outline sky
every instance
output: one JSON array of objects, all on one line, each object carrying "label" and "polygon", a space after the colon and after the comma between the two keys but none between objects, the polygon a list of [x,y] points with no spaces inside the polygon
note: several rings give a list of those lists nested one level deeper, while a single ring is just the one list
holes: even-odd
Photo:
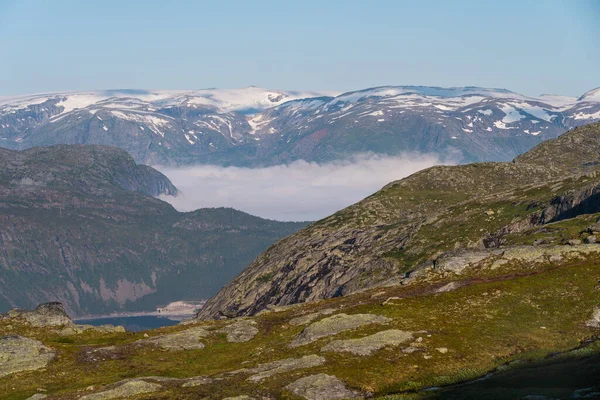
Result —
[{"label": "sky", "polygon": [[481,86],[506,88],[528,95],[549,93],[577,96],[600,85],[600,0],[415,1],[387,0],[191,1],[162,1],[0,0],[0,96],[57,91],[130,88],[161,89],[239,88],[253,85],[276,89],[352,90],[381,85]]}]

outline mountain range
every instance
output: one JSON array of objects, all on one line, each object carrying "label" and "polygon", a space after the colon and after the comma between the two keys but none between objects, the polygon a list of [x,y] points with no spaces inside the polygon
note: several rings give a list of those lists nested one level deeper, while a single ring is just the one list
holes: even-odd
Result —
[{"label": "mountain range", "polygon": [[343,158],[356,153],[377,153],[395,155],[405,152],[436,153],[458,162],[489,161],[507,161],[545,140],[557,137],[570,128],[600,120],[600,89],[591,90],[578,98],[549,95],[530,97],[506,90],[474,87],[443,88],[418,86],[386,86],[344,93],[309,92],[270,90],[254,87],[236,90],[210,89],[191,91],[114,90],[41,94],[0,99],[0,145],[5,148],[18,149],[59,144],[96,144],[117,146],[129,152],[137,162],[152,165],[176,165],[207,164],[249,166],[273,165],[300,160],[323,162]]},{"label": "mountain range", "polygon": [[16,307],[30,307],[41,302],[60,300],[72,315],[85,315],[138,310],[155,310],[156,306],[183,299],[198,300],[212,295],[272,243],[302,227],[304,223],[284,223],[262,219],[233,209],[203,209],[181,214],[167,203],[154,197],[159,195],[174,196],[179,191],[164,175],[150,167],[136,164],[130,155],[118,148],[95,145],[57,145],[20,151],[0,149],[0,312]]},{"label": "mountain range", "polygon": [[[418,277],[460,271],[487,258],[501,256],[511,244],[532,244],[534,239],[542,239],[538,244],[567,244],[571,232],[546,236],[541,233],[552,232],[551,223],[600,212],[600,183],[597,176],[600,171],[600,123],[574,128],[557,139],[546,141],[508,163],[489,162],[455,166],[441,166],[425,169],[404,179],[390,183],[381,190],[359,202],[303,229],[273,245],[206,304],[198,314],[203,318],[213,318],[252,315],[268,308],[343,296],[374,288],[408,284]],[[522,251],[534,254],[540,250],[531,247]],[[529,235],[527,242],[518,237],[525,233]]]},{"label": "mountain range", "polygon": [[[433,167],[394,182],[356,204],[312,224],[270,246],[201,309],[199,315],[175,325],[141,332],[127,332],[121,327],[76,325],[59,303],[43,304],[32,310],[12,310],[0,316],[0,394],[8,399],[89,400],[125,398],[245,400],[260,399],[318,400],[559,399],[598,399],[600,390],[600,122],[572,129],[557,139],[547,141],[511,161]],[[183,230],[173,231],[167,247],[160,244],[166,232],[155,239],[139,222],[131,227],[150,234],[145,243],[173,257],[182,251]],[[171,214],[176,226],[208,227],[206,222],[191,219],[191,214]],[[166,221],[146,207],[137,207],[148,223]],[[178,268],[154,266],[158,274],[176,276]],[[239,251],[240,240],[228,244],[224,256]],[[136,180],[128,180],[129,194],[141,200],[137,191]],[[117,235],[121,248],[135,250],[123,234]],[[65,268],[80,277],[88,277],[87,268]],[[147,266],[126,264],[142,278]],[[185,292],[187,280],[181,280],[171,290]],[[111,211],[106,213],[121,221],[128,213]],[[195,270],[204,271],[201,257],[197,256]],[[161,203],[144,198],[158,210]]]}]

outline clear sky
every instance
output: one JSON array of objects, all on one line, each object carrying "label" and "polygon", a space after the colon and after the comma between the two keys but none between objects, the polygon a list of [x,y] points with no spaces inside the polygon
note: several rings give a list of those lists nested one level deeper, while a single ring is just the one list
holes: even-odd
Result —
[{"label": "clear sky", "polygon": [[161,89],[235,88],[253,85],[276,89],[352,90],[380,85],[415,85],[500,87],[531,95],[546,93],[577,95],[600,85],[600,0],[415,1],[377,0],[175,1],[0,0],[0,96],[49,91],[130,88]]}]

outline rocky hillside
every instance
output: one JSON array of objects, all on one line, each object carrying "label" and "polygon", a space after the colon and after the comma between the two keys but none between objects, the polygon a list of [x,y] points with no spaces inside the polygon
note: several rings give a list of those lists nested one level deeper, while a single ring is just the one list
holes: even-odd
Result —
[{"label": "rocky hillside", "polygon": [[0,311],[16,307],[32,307],[42,302],[60,300],[73,315],[93,314],[130,310],[153,309],[158,305],[184,299],[200,299],[212,295],[262,251],[278,239],[294,232],[304,225],[265,220],[231,209],[204,209],[181,214],[168,204],[153,197],[160,194],[175,195],[178,191],[165,176],[150,167],[139,165],[124,151],[113,147],[82,145],[61,145],[22,151],[0,150]]},{"label": "rocky hillside", "polygon": [[9,399],[86,400],[133,398],[137,399],[294,400],[377,399],[381,400],[470,399],[592,399],[600,396],[600,341],[600,292],[596,283],[600,277],[600,244],[582,244],[599,234],[598,213],[552,223],[511,236],[512,246],[501,252],[494,248],[469,259],[471,263],[439,262],[437,269],[409,284],[372,289],[333,299],[268,310],[250,318],[215,321],[188,320],[176,326],[132,334],[111,326],[96,328],[72,324],[58,305],[43,305],[32,311],[14,310],[0,317],[0,397]]},{"label": "rocky hillside", "polygon": [[321,162],[342,158],[355,153],[370,152],[394,155],[408,151],[437,153],[458,161],[506,161],[544,141],[558,136],[570,128],[600,120],[600,100],[595,89],[578,98],[545,95],[537,97],[524,96],[507,90],[471,87],[447,88],[412,86],[388,86],[340,94],[306,92],[274,91],[253,87],[237,90],[201,90],[190,92],[146,91],[133,90],[46,94],[1,100],[0,105],[0,146],[17,149],[58,144],[96,144],[118,146],[128,151],[139,162],[154,165],[212,164],[250,166],[279,164],[301,159]]},{"label": "rocky hillside", "polygon": [[[432,168],[391,184],[369,198],[274,244],[210,302],[199,316],[174,326],[134,333],[112,326],[91,327],[74,324],[60,304],[44,304],[32,310],[12,310],[0,316],[0,397],[9,399],[86,400],[113,399],[318,400],[353,399],[402,400],[464,399],[592,399],[600,397],[600,178],[597,170],[600,151],[600,123],[574,129],[558,139],[544,143],[511,163],[489,163]],[[168,214],[165,204],[132,191],[124,191],[140,201],[134,209],[144,217],[144,225],[123,209],[123,199],[111,211],[111,238],[125,243],[116,221],[128,221],[127,261],[140,253],[135,230],[153,235],[152,221],[170,219],[169,230],[150,238],[157,264],[149,256],[136,270],[138,278],[149,265],[157,272],[157,289],[167,276],[180,278],[173,290],[183,294],[187,278],[195,291],[200,288],[179,258],[186,248],[186,229],[203,240],[209,232],[215,240],[198,252],[193,274],[204,272],[203,258],[227,236],[216,228],[225,226],[223,215],[212,209],[189,214]],[[268,222],[240,215],[225,232],[255,233]],[[64,268],[63,279],[70,283],[69,272],[94,289],[91,269]],[[243,245],[242,235],[227,244],[223,257],[231,257]],[[105,246],[107,237],[89,239],[88,254],[97,255],[93,246]],[[132,261],[119,270],[111,263],[102,268],[119,272],[135,267]],[[32,251],[23,245],[11,248],[12,253]],[[148,218],[148,203],[154,204],[153,218]],[[78,233],[83,221],[67,230]],[[35,293],[28,285],[20,291]],[[92,222],[100,217],[84,214]]]},{"label": "rocky hillside", "polygon": [[280,241],[260,256],[201,310],[199,318],[216,318],[251,315],[268,308],[342,296],[372,288],[411,283],[414,278],[444,269],[461,270],[470,264],[501,254],[515,236],[530,229],[539,230],[538,245],[548,242],[563,244],[566,239],[560,236],[549,238],[542,234],[550,223],[600,211],[600,179],[597,175],[600,165],[600,124],[592,124],[572,130],[555,140],[546,142],[509,163],[485,163],[456,166],[433,167],[388,185],[380,191],[365,199]]}]

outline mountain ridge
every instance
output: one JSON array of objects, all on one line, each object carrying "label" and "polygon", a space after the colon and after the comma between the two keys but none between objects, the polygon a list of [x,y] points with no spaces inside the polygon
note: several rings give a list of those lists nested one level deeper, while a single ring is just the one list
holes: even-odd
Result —
[{"label": "mountain ridge", "polygon": [[324,162],[363,152],[397,155],[407,151],[451,154],[464,161],[507,161],[544,140],[556,137],[572,127],[600,120],[600,103],[592,90],[578,98],[561,96],[524,96],[508,90],[471,87],[382,86],[343,93],[329,93],[271,90],[253,87],[242,89],[212,89],[193,91],[153,91],[135,90],[62,93],[0,100],[0,146],[17,149],[56,144],[102,144],[120,147],[128,151],[138,162],[154,165],[178,165],[207,164],[245,166],[272,165],[300,160]]},{"label": "mountain ridge", "polygon": [[[582,213],[593,213],[600,205],[597,200],[600,189],[596,174],[600,169],[600,123],[574,129],[557,139],[543,143],[509,163],[480,163],[457,166],[438,166],[429,168],[387,185],[380,191],[353,205],[309,226],[277,243],[259,257],[200,310],[199,319],[253,315],[268,307],[294,304],[345,295],[376,287],[400,284],[413,273],[431,268],[440,257],[462,250],[470,252],[501,247],[508,235]],[[477,230],[473,221],[479,221],[481,231]]]},{"label": "mountain ridge", "polygon": [[32,307],[37,303],[60,300],[73,315],[104,314],[117,311],[154,310],[157,305],[184,299],[198,300],[213,293],[270,244],[301,227],[305,223],[284,223],[262,219],[233,209],[217,208],[181,213],[155,195],[177,195],[177,189],[164,175],[150,167],[137,164],[124,150],[112,147],[87,145],[59,145],[18,151],[0,149],[0,311],[18,307]]}]

